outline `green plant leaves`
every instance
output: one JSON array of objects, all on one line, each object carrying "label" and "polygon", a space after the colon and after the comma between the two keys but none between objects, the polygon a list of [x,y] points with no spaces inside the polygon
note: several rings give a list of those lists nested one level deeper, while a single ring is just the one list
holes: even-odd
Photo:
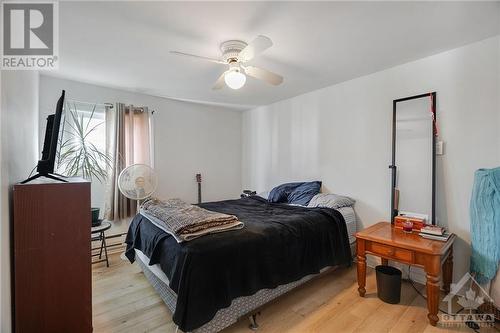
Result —
[{"label": "green plant leaves", "polygon": [[68,102],[66,105],[66,115],[63,133],[64,141],[61,140],[58,165],[64,169],[63,173],[68,176],[80,176],[86,179],[95,179],[102,183],[106,181],[108,173],[107,170],[112,167],[112,157],[99,149],[89,139],[89,135],[95,131],[101,126],[104,126],[104,121],[90,127],[90,125],[94,117],[96,109],[95,103],[89,116],[84,118],[84,113],[79,111],[74,103],[72,105]]}]

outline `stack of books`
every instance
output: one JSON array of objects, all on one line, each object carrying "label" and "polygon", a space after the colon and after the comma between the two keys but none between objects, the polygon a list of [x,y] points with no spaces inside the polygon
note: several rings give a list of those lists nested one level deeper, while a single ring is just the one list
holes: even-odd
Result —
[{"label": "stack of books", "polygon": [[422,228],[421,229],[419,235],[424,238],[429,239],[442,241],[444,242],[448,240],[451,235],[449,232],[448,232],[443,228],[438,226],[428,225]]}]

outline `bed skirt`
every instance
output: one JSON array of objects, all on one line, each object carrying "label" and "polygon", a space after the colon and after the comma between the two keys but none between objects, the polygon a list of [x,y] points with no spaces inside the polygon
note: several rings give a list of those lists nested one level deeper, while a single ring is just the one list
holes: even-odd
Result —
[{"label": "bed skirt", "polygon": [[[250,315],[254,310],[258,309],[267,303],[285,294],[295,288],[307,282],[313,278],[335,267],[326,267],[319,273],[306,276],[299,280],[287,284],[281,285],[273,289],[262,289],[250,296],[244,296],[234,299],[229,307],[219,310],[211,321],[191,332],[195,333],[211,333],[218,332],[235,323],[241,318],[246,315]],[[169,286],[154,274],[140,256],[136,255],[136,261],[141,268],[145,276],[172,313],[176,312],[175,311],[177,296],[174,291],[171,290]],[[351,253],[355,255],[355,242],[351,244]]]}]

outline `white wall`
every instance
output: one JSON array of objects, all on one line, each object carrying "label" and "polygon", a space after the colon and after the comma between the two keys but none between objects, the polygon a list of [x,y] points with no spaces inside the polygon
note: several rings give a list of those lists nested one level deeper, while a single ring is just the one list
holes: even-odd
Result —
[{"label": "white wall", "polygon": [[[197,185],[195,181],[195,174],[201,172],[203,180],[202,189],[203,201],[208,201],[237,198],[241,190],[241,112],[222,108],[178,101],[72,81],[42,75],[40,79],[40,148],[43,143],[43,136],[46,116],[52,113],[62,89],[66,90],[67,98],[93,103],[118,102],[140,106],[146,106],[155,111],[153,118],[155,149],[155,168],[158,173],[159,185],[156,195],[164,198],[177,197],[189,202],[197,202]],[[92,202],[97,206],[99,202]]]},{"label": "white wall", "polygon": [[455,278],[462,275],[469,267],[469,203],[474,171],[482,167],[494,167],[500,165],[499,97],[500,93],[500,36],[480,42],[309,93],[245,112],[243,118],[243,187],[262,191],[282,182],[298,180],[321,179],[327,191],[349,195],[356,199],[356,208],[362,228],[390,217],[390,172],[392,99],[432,91],[437,91],[437,112],[441,136],[445,143],[445,155],[438,157],[438,207],[437,216],[440,224],[448,226],[459,238],[455,246]]},{"label": "white wall", "polygon": [[31,170],[36,164],[38,153],[38,91],[39,77],[36,71],[1,71],[1,78],[0,143],[0,178],[1,182],[0,197],[0,297],[0,332],[5,333],[11,332],[11,305],[10,252],[11,246],[10,242],[11,204],[11,186],[27,177]]}]

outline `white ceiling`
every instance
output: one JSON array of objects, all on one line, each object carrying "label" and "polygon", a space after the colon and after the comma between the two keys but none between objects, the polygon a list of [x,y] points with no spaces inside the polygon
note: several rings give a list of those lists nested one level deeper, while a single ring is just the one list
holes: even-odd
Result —
[{"label": "white ceiling", "polygon": [[[160,96],[210,103],[226,104],[241,108],[267,104],[397,65],[492,36],[500,34],[500,2],[246,2],[60,2],[60,70],[52,75]],[[225,69],[223,65],[184,58],[169,54],[170,49],[212,57],[219,57],[219,44],[226,39],[239,39],[249,42],[260,33],[273,39],[274,46],[250,63],[283,75],[286,79],[281,86],[275,87],[250,78],[242,89],[236,91],[227,88],[217,91],[211,89],[214,82]]]}]

